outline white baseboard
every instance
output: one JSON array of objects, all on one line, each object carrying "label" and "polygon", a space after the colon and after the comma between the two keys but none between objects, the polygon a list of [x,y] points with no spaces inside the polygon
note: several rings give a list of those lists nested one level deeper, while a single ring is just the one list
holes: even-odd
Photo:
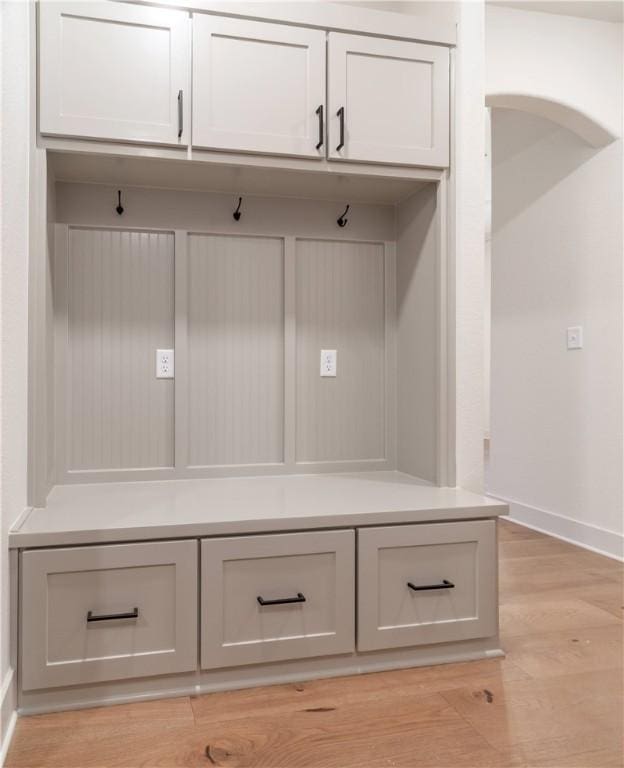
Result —
[{"label": "white baseboard", "polygon": [[12,667],[7,672],[2,683],[0,690],[0,768],[4,765],[17,720],[17,692],[16,677]]},{"label": "white baseboard", "polygon": [[524,526],[595,552],[620,561],[624,561],[624,535],[604,528],[575,520],[556,513],[527,505],[517,501],[489,492],[487,495],[508,504],[510,508],[510,520]]}]

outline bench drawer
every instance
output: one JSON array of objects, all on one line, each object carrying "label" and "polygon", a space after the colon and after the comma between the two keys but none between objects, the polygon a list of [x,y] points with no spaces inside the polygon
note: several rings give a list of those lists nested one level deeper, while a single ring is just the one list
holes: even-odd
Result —
[{"label": "bench drawer", "polygon": [[197,657],[197,541],[181,541],[28,551],[22,554],[22,608],[21,657],[23,690],[29,690],[181,672],[195,669]]},{"label": "bench drawer", "polygon": [[354,648],[354,531],[345,531],[271,535],[203,540],[201,546],[202,568],[202,638],[201,661],[203,668],[215,668],[352,652]]},{"label": "bench drawer", "polygon": [[476,521],[363,529],[358,532],[358,650],[365,651],[388,648],[464,640],[491,636],[497,634],[497,571],[495,521]]}]

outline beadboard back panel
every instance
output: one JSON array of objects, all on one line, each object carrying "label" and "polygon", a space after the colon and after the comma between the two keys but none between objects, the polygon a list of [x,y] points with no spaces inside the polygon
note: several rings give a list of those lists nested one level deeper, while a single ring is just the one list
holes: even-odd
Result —
[{"label": "beadboard back panel", "polygon": [[[386,460],[385,432],[385,278],[384,245],[379,243],[360,243],[317,240],[297,240],[296,252],[296,462],[321,462]],[[321,348],[337,351],[337,375],[332,378],[319,376]]]},{"label": "beadboard back panel", "polygon": [[[95,212],[111,202],[96,185],[59,184],[63,223],[55,224],[54,263],[54,482],[61,483],[399,469],[437,482],[437,345],[436,256],[439,246],[435,192],[417,194],[398,208],[396,243],[388,236],[390,222],[380,206],[367,227],[349,213],[348,228],[339,228],[325,201],[291,200],[287,218],[278,201],[253,200],[253,206],[265,206],[265,221],[246,215],[234,222],[227,198],[213,193],[197,198],[191,226],[179,226],[180,204],[172,193],[162,198],[153,189],[124,200],[123,227],[99,220]],[[155,367],[157,348],[175,348],[175,380],[157,379]],[[320,350],[337,350],[337,377],[320,377]],[[200,208],[206,203],[206,223],[201,223]],[[224,228],[213,225],[218,213]],[[310,237],[307,226],[319,231]],[[164,229],[153,226],[158,217]]]},{"label": "beadboard back panel", "polygon": [[66,334],[63,365],[66,425],[61,464],[67,472],[144,469],[173,467],[174,381],[155,378],[155,349],[173,347],[174,325],[174,239],[172,234],[140,231],[119,231],[71,228],[68,233],[68,248],[56,250],[56,299],[67,311],[58,331]]},{"label": "beadboard back panel", "polygon": [[435,483],[438,479],[437,447],[439,440],[439,415],[437,405],[439,381],[437,369],[439,321],[439,297],[431,288],[438,280],[438,255],[439,249],[435,194],[426,189],[407,200],[398,208],[397,261],[397,332],[398,362],[397,388],[398,412],[402,415],[397,424],[399,469]]},{"label": "beadboard back panel", "polygon": [[284,240],[274,238],[191,234],[188,239],[188,412],[188,465],[195,467],[282,463],[284,459]]}]

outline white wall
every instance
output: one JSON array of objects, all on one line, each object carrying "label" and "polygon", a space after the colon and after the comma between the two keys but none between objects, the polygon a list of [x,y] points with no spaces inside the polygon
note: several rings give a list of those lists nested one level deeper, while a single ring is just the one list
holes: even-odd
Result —
[{"label": "white wall", "polygon": [[513,107],[513,102],[494,98],[507,94],[530,97],[523,107],[570,127],[596,146],[604,145],[614,136],[622,136],[622,24],[488,5],[486,12],[486,90],[490,105]]},{"label": "white wall", "polygon": [[5,2],[0,4],[1,42],[1,112],[0,207],[1,215],[0,268],[0,675],[1,714],[0,733],[4,745],[15,704],[15,679],[11,665],[10,647],[9,566],[7,544],[8,528],[27,505],[27,332],[28,327],[27,298],[28,266],[28,190],[30,128],[29,117],[29,58],[28,35],[30,9],[27,3]]},{"label": "white wall", "polygon": [[[576,135],[540,117],[496,108],[492,113],[493,201],[492,268],[492,397],[489,493],[516,502],[511,510],[521,521],[616,555],[622,548],[622,408],[623,390],[622,367],[622,141],[597,151]],[[582,351],[566,351],[566,327],[576,325],[584,327],[585,347]]]},{"label": "white wall", "polygon": [[[617,140],[602,148],[594,148],[578,135],[540,116],[517,111],[492,109],[492,309],[491,450],[487,485],[489,493],[512,502],[512,515],[522,522],[615,555],[622,555],[623,511],[623,425],[622,140]],[[510,91],[517,86],[524,61],[537,92],[574,103],[592,120],[601,121],[622,133],[622,25],[518,10],[489,8],[486,15],[487,87]],[[586,345],[582,351],[566,351],[566,327],[583,325]],[[541,40],[548,31],[559,56],[556,67]],[[589,84],[579,70],[592,73],[593,82]]]}]

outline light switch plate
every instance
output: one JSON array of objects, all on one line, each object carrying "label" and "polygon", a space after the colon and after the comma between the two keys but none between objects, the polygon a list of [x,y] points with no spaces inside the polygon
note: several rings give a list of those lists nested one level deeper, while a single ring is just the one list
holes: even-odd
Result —
[{"label": "light switch plate", "polygon": [[156,349],[156,378],[163,378],[167,379],[174,378],[174,349]]},{"label": "light switch plate", "polygon": [[577,350],[583,348],[583,328],[580,326],[576,326],[567,328],[567,350]]},{"label": "light switch plate", "polygon": [[321,350],[320,361],[320,377],[336,377],[337,373],[337,350]]}]

